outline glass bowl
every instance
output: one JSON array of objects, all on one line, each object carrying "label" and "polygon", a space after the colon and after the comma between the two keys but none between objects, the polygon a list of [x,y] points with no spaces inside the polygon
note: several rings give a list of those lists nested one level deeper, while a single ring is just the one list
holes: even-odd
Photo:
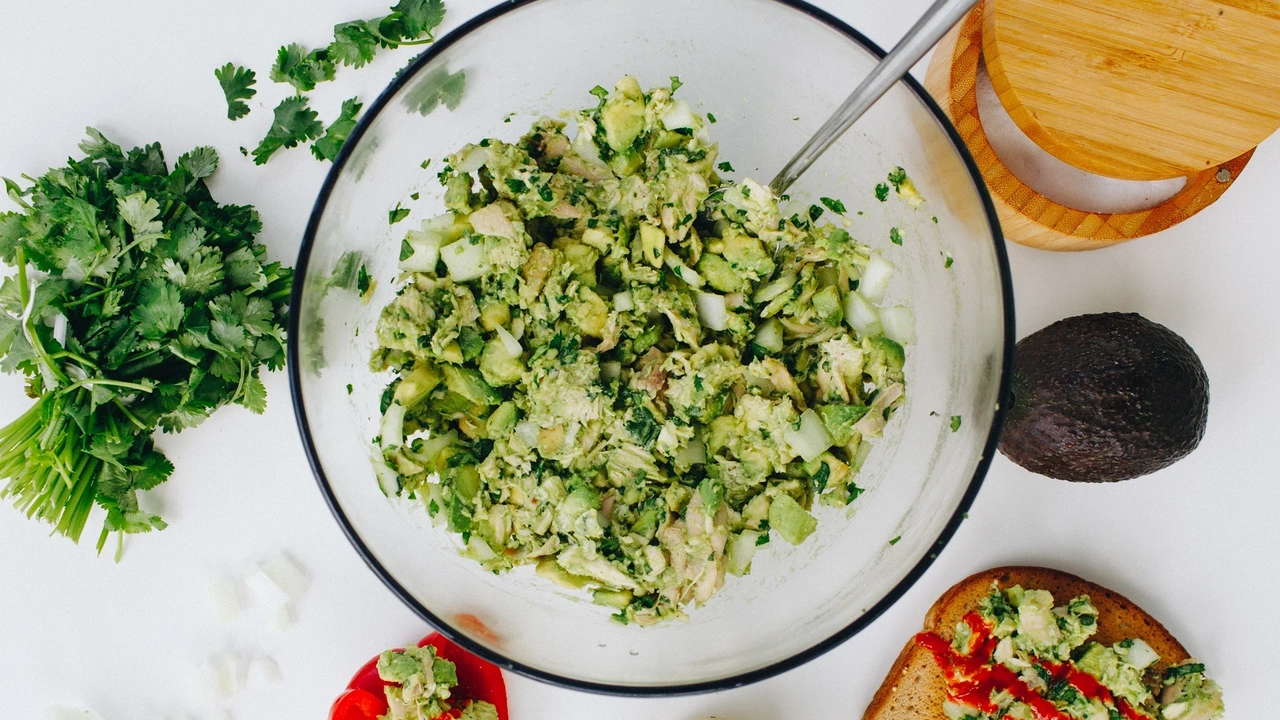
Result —
[{"label": "glass bowl", "polygon": [[[697,692],[742,685],[795,667],[849,638],[886,610],[923,573],[952,534],[973,499],[995,449],[1013,349],[1013,315],[1009,271],[996,218],[980,175],[955,130],[915,80],[900,82],[790,190],[801,208],[825,195],[846,202],[854,237],[879,249],[899,268],[885,302],[914,308],[918,341],[908,347],[908,396],[858,478],[865,491],[848,520],[843,509],[817,507],[818,530],[800,547],[776,541],[757,554],[749,576],[728,578],[724,589],[682,621],[645,628],[618,624],[588,598],[538,577],[529,566],[495,576],[457,553],[458,540],[432,523],[420,503],[385,498],[371,470],[372,438],[378,433],[380,396],[388,379],[367,369],[379,309],[391,298],[404,231],[444,209],[436,173],[449,153],[486,136],[514,141],[539,117],[597,103],[587,90],[634,74],[647,89],[681,78],[680,94],[698,113],[714,112],[713,138],[739,173],[766,183],[884,52],[841,21],[803,3],[772,0],[534,0],[497,6],[440,40],[398,76],[361,121],[324,182],[299,253],[290,330],[290,380],[301,436],[323,493],[351,542],[386,585],[427,622],[468,649],[512,671],[577,689],[639,695]],[[343,255],[353,251],[362,255],[375,285],[368,302],[330,280]],[[879,202],[873,189],[895,165],[905,167],[927,202],[916,211],[893,195]],[[415,213],[403,224],[389,225],[388,214],[399,204]],[[890,245],[891,226],[902,229],[902,246]]]}]

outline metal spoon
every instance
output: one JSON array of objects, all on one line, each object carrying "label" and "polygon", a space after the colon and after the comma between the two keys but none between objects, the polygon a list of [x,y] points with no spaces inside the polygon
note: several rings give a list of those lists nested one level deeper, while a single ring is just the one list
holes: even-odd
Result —
[{"label": "metal spoon", "polygon": [[979,0],[937,0],[893,49],[889,52],[831,116],[784,167],[772,181],[770,187],[775,196],[781,195],[867,110],[900,79],[976,4]]}]

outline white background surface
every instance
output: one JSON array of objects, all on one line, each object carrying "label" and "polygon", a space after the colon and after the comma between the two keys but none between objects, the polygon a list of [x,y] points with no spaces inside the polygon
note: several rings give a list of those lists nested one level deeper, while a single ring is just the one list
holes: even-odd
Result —
[{"label": "white background surface", "polygon": [[[743,689],[686,698],[643,700],[583,695],[507,674],[512,716],[516,719],[691,719],[707,715],[743,720],[858,718],[902,644],[917,630],[926,609],[946,587],[972,572],[1003,563],[1046,564],[1073,571],[1126,594],[1162,621],[1203,660],[1225,688],[1229,718],[1259,718],[1272,714],[1275,656],[1280,637],[1274,606],[1280,594],[1279,474],[1275,462],[1280,406],[1280,287],[1275,280],[1280,257],[1275,228],[1280,189],[1280,140],[1264,143],[1234,187],[1215,206],[1170,231],[1108,250],[1067,256],[1011,246],[1020,338],[1062,317],[1088,312],[1136,311],[1181,333],[1200,354],[1212,382],[1208,434],[1195,454],[1159,474],[1112,486],[1074,485],[1033,476],[998,456],[965,525],[925,577],[869,630],[798,670]],[[93,555],[91,538],[78,548],[0,505],[0,717],[41,718],[49,705],[88,706],[109,720],[220,717],[195,703],[187,675],[196,662],[223,650],[272,655],[285,676],[277,687],[243,693],[226,706],[236,719],[321,718],[354,669],[382,649],[417,639],[428,629],[378,582],[346,542],[315,487],[295,430],[283,372],[266,376],[270,402],[264,417],[227,407],[194,431],[158,439],[179,470],[144,502],[171,523],[163,534],[131,540],[121,565]],[[0,0],[0,175],[38,174],[73,154],[87,124],[126,147],[159,139],[171,160],[195,145],[212,144],[223,156],[211,188],[221,202],[254,203],[262,214],[270,257],[292,262],[325,165],[303,150],[283,151],[263,168],[236,152],[257,143],[286,89],[265,78],[276,48],[284,42],[324,43],[336,22],[386,13],[378,0],[229,0],[211,3],[169,0],[64,0],[38,3]],[[274,636],[260,613],[251,609],[228,627],[215,620],[207,594],[208,581],[283,549],[306,565],[313,580],[290,630]],[[826,1],[821,4],[885,46],[893,44],[927,2]],[[364,71],[347,70],[311,95],[323,119],[333,117],[342,98],[357,94],[369,102],[412,53],[408,48],[384,54]],[[257,69],[260,80],[250,116],[231,124],[211,70],[229,60]],[[7,422],[27,407],[18,378],[1,377],[0,422]],[[487,1],[451,0],[445,31],[488,5]]]}]

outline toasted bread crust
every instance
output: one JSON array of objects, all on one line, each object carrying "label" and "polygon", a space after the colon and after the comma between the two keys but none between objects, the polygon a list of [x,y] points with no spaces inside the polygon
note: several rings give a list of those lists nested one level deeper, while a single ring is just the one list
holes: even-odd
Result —
[{"label": "toasted bread crust", "polygon": [[[1162,624],[1122,595],[1071,574],[1049,568],[1012,566],[995,568],[972,575],[953,586],[939,598],[926,614],[923,631],[936,633],[950,641],[956,625],[967,613],[978,610],[980,600],[989,593],[993,582],[1004,588],[1018,584],[1027,589],[1049,590],[1058,605],[1076,597],[1087,594],[1099,613],[1098,632],[1090,639],[1108,645],[1127,638],[1139,638],[1147,642],[1161,657],[1154,667],[1157,672],[1188,659],[1187,651]],[[917,646],[913,638],[908,641],[863,715],[864,720],[947,720],[942,708],[946,697],[945,678],[928,652]]]}]

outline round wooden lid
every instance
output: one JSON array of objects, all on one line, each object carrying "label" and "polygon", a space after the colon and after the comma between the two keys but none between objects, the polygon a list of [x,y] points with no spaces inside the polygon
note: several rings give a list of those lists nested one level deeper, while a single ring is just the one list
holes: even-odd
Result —
[{"label": "round wooden lid", "polygon": [[988,0],[984,4],[982,48],[990,79],[1004,107],[1022,130],[1049,153],[1078,168],[1115,178],[1149,180],[1185,176],[1231,160],[1256,146],[1280,126],[1280,0]]}]

